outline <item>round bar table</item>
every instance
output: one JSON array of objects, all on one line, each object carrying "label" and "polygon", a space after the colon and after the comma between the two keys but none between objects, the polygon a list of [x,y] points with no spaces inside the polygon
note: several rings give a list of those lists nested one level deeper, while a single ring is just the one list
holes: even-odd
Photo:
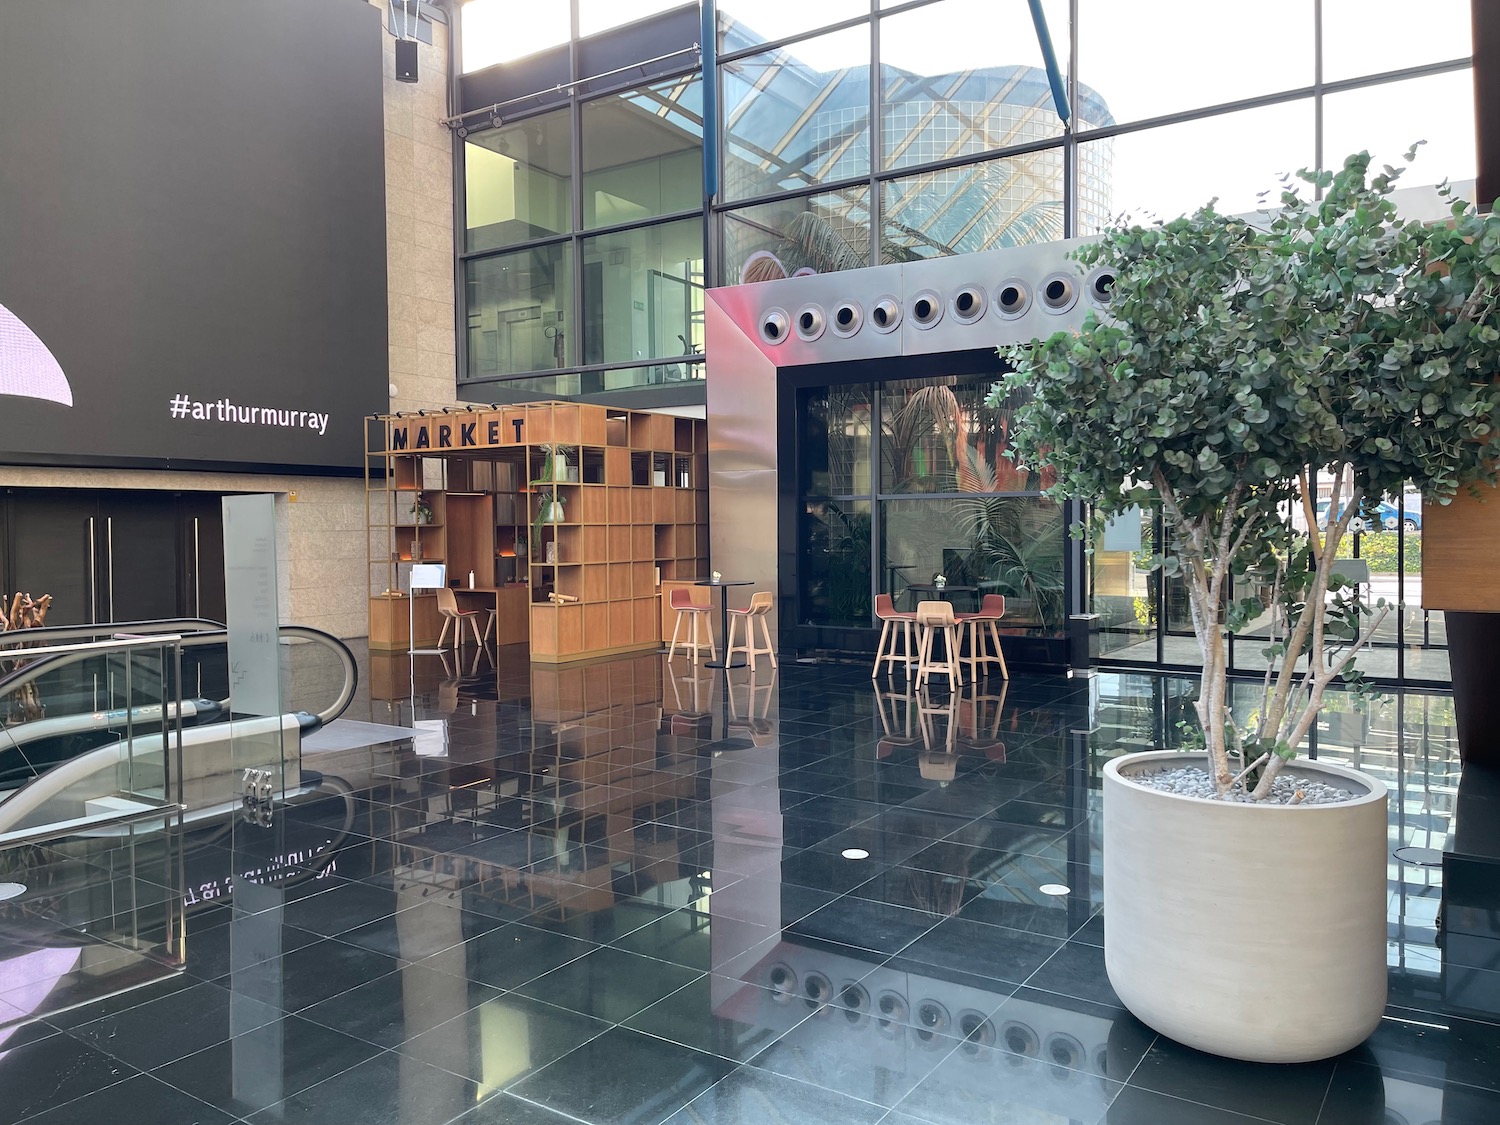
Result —
[{"label": "round bar table", "polygon": [[721,617],[720,643],[725,647],[725,656],[723,660],[706,662],[705,667],[717,669],[739,668],[747,666],[745,662],[730,665],[727,644],[728,619],[727,614],[727,588],[735,586],[752,586],[757,584],[753,581],[745,580],[736,581],[723,579],[718,580],[705,579],[695,582],[695,585],[720,589]]},{"label": "round bar table", "polygon": [[954,593],[974,594],[978,591],[978,586],[948,584],[941,586],[931,583],[907,585],[906,590],[913,593],[913,608],[922,595],[946,601],[952,600],[947,595]]}]

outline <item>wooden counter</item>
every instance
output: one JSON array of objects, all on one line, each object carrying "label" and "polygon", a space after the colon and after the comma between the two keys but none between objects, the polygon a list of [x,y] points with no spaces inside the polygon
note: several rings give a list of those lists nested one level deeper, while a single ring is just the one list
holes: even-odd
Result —
[{"label": "wooden counter", "polygon": [[407,597],[402,595],[375,596],[369,599],[369,646],[372,651],[404,651],[412,647],[409,635],[409,619],[415,619],[416,647],[436,647],[442,628],[442,619],[438,613],[436,593],[416,595],[414,607],[409,611]]},{"label": "wooden counter", "polygon": [[527,643],[529,638],[529,586],[519,583],[498,587],[454,588],[453,593],[461,611],[476,610],[481,612],[480,628],[482,633],[486,628],[485,611],[492,608],[497,611],[495,626],[488,639],[497,646]]}]

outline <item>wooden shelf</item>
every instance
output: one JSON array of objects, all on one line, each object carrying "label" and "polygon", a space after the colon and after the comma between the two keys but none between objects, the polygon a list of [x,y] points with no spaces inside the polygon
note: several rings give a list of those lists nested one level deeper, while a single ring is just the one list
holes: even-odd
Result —
[{"label": "wooden shelf", "polygon": [[[430,419],[383,418],[390,450],[371,455],[370,494],[385,493],[392,562],[379,562],[372,533],[371,585],[398,586],[395,564],[409,562],[411,539],[420,543],[423,562],[447,562],[450,578],[471,601],[485,586],[516,591],[521,612],[529,618],[533,659],[548,663],[658,646],[662,637],[657,577],[697,577],[707,537],[698,525],[706,514],[706,424],[701,420],[580,403],[542,403],[475,412],[474,432],[501,443],[475,450],[413,453],[404,445],[433,439]],[[547,457],[542,445],[564,445],[569,480],[538,482]],[[431,524],[408,523],[413,493],[422,493],[435,512]],[[543,504],[558,500],[565,516],[559,522],[536,523]],[[456,430],[468,416],[450,413],[443,420]],[[547,598],[553,592],[578,600],[555,604]],[[471,570],[478,584],[475,591],[464,591]],[[523,555],[515,549],[523,536],[528,541]],[[547,548],[555,547],[555,562],[546,562]],[[372,601],[372,646],[377,615]],[[400,446],[392,435],[404,425]]]}]

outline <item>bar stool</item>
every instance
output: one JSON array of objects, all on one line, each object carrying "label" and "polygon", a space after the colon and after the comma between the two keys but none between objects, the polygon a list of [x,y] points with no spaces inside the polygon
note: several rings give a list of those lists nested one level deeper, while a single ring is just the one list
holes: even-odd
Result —
[{"label": "bar stool", "polygon": [[672,659],[678,646],[678,637],[685,619],[691,623],[691,641],[683,640],[683,646],[691,649],[693,663],[698,664],[700,650],[705,645],[700,639],[700,621],[707,634],[706,644],[710,652],[710,659],[718,659],[713,635],[711,619],[711,605],[699,603],[693,600],[692,591],[685,587],[672,588],[669,594],[669,606],[677,612],[667,660]]},{"label": "bar stool", "polygon": [[[758,655],[763,654],[768,656],[773,669],[777,667],[767,617],[774,602],[773,597],[769,592],[761,591],[752,595],[749,606],[744,609],[730,609],[728,634],[726,638],[726,665],[732,665],[734,652],[743,652],[752,669],[756,666]],[[744,621],[745,635],[743,643],[737,647],[734,643],[736,626],[740,621]],[[756,647],[755,639],[755,624],[758,620],[765,642],[765,648]]]},{"label": "bar stool", "polygon": [[[980,675],[979,664],[999,663],[1002,677],[1008,681],[1008,671],[1001,646],[997,623],[1005,614],[1005,599],[1003,595],[985,594],[978,612],[956,614],[956,620],[959,627],[966,634],[969,645],[969,656],[963,660],[969,664],[971,679],[977,681]],[[993,655],[986,650],[988,645],[982,638],[993,644]]]},{"label": "bar stool", "polygon": [[[923,686],[933,672],[945,673],[949,678],[950,688],[963,684],[958,648],[958,629],[951,604],[943,601],[924,601],[917,604],[915,618],[919,636],[919,653],[915,683],[918,688]],[[932,656],[934,635],[942,632],[945,642],[945,655],[942,661],[935,661]]]},{"label": "bar stool", "polygon": [[438,613],[444,618],[443,627],[437,645],[442,648],[450,624],[454,626],[453,648],[457,649],[460,645],[464,621],[468,622],[472,629],[477,644],[483,645],[478,619],[480,613],[476,610],[463,611],[459,609],[454,593],[449,587],[438,587],[437,592]]},{"label": "bar stool", "polygon": [[[886,674],[890,673],[894,665],[899,661],[904,670],[915,660],[912,636],[912,625],[915,620],[915,613],[895,611],[891,594],[877,594],[875,600],[875,616],[883,623],[872,672],[872,679],[878,676],[882,660],[886,665]],[[895,650],[896,633],[899,628],[903,638],[903,652],[898,654]]]}]

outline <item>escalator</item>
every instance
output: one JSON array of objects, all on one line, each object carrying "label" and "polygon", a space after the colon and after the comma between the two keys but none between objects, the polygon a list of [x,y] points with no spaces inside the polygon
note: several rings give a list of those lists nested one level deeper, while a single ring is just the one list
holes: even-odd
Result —
[{"label": "escalator", "polygon": [[227,629],[214,621],[171,620],[32,630],[0,635],[0,724],[0,840],[54,822],[78,822],[114,788],[115,776],[128,769],[130,783],[180,806],[187,824],[220,814],[240,803],[244,767],[278,763],[284,776],[279,786],[289,798],[317,780],[302,769],[301,738],[340,717],[351,701],[359,683],[356,661],[344,642],[318,629],[288,625],[280,628],[284,698],[293,698],[294,647],[310,644],[331,658],[338,677],[321,676],[323,699],[275,716],[236,715],[231,711]]}]

